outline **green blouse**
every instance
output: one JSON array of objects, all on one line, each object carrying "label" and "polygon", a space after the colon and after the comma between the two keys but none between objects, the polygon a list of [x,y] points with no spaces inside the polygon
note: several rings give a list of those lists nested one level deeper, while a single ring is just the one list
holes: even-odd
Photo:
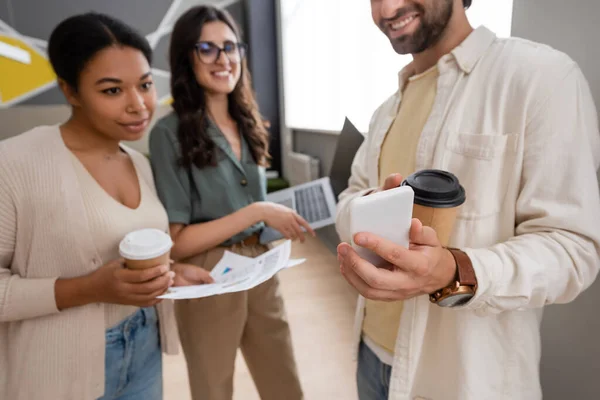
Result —
[{"label": "green blouse", "polygon": [[[173,112],[158,121],[152,130],[149,137],[150,158],[158,195],[168,214],[170,223],[178,223],[186,225],[207,222],[221,218],[255,202],[266,200],[266,183],[265,168],[256,164],[245,138],[241,139],[241,161],[237,158],[227,140],[218,127],[213,122],[209,122],[208,133],[217,147],[217,165],[200,169],[193,165],[190,169],[179,166],[178,161],[181,154],[180,146],[177,136],[178,116]],[[222,244],[226,246],[239,242],[261,230],[265,225],[261,222],[239,233]]]}]

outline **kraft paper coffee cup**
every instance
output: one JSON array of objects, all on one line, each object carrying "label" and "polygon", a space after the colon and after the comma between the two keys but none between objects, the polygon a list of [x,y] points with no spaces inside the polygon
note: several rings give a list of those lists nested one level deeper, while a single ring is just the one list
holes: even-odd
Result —
[{"label": "kraft paper coffee cup", "polygon": [[134,269],[145,269],[154,267],[160,265],[169,265],[170,259],[170,253],[173,243],[169,235],[164,232],[157,229],[142,229],[127,234],[120,243],[119,248],[120,255],[124,258],[127,268]]},{"label": "kraft paper coffee cup", "polygon": [[438,170],[430,169],[417,172],[407,178],[402,182],[402,186],[410,186],[414,192],[414,197],[413,218],[419,219],[423,225],[431,227],[435,230],[442,245],[447,246],[449,242],[459,208],[465,202],[466,198],[465,190],[460,184],[458,178],[449,172]]}]

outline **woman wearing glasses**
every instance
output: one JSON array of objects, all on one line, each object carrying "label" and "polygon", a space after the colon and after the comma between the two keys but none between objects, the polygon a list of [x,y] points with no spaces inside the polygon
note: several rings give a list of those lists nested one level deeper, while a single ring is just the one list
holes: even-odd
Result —
[{"label": "woman wearing glasses", "polygon": [[[278,230],[288,238],[304,240],[303,228],[314,234],[308,223],[292,210],[266,201],[266,183],[264,168],[269,157],[266,123],[261,118],[251,87],[250,77],[244,58],[246,46],[241,43],[237,27],[227,11],[201,5],[191,9],[178,20],[172,33],[170,48],[171,85],[174,111],[159,121],[150,134],[151,161],[159,195],[168,213],[171,233],[175,244],[172,253],[174,258],[211,270],[226,250],[253,258],[269,249],[258,242],[259,233],[265,224]],[[290,333],[277,276],[261,285],[248,291],[198,299],[176,301],[176,313],[181,340],[186,357],[193,399],[201,400],[231,400],[233,392],[233,376],[237,349],[241,348],[262,400],[303,399],[292,349]]]}]

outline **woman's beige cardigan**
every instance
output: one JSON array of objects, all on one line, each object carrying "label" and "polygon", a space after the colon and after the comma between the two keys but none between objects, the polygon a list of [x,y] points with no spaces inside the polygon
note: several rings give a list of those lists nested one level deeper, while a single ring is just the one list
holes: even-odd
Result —
[{"label": "woman's beige cardigan", "polygon": [[[60,135],[58,127],[40,127],[0,143],[0,400],[91,400],[102,396],[104,391],[105,329],[103,304],[92,304],[59,312],[55,303],[54,285],[57,278],[67,278],[85,275],[98,268],[100,264],[86,220],[84,207],[69,154]],[[158,305],[163,352],[174,353],[178,350],[177,330],[171,301]],[[135,164],[153,188],[154,184],[148,161],[139,153],[128,150]]]}]

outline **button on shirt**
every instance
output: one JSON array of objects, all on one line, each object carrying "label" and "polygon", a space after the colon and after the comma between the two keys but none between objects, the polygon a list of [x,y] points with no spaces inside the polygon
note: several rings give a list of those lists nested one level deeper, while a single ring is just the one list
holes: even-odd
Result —
[{"label": "button on shirt", "polygon": [[[567,56],[547,46],[516,38],[500,39],[485,27],[479,27],[462,43],[437,62],[439,73],[435,102],[420,137],[416,152],[415,169],[437,168],[455,173],[466,190],[467,200],[459,211],[449,246],[463,248],[471,259],[479,283],[475,297],[465,306],[447,309],[431,304],[426,295],[405,301],[395,345],[389,400],[424,398],[434,400],[542,400],[539,370],[541,353],[540,322],[544,305],[571,302],[594,282],[600,267],[600,199],[596,174],[600,165],[600,139],[597,114],[588,84],[577,64]],[[382,143],[396,116],[403,94],[399,90],[374,113],[367,137],[355,157],[348,189],[339,196],[337,230],[342,241],[350,241],[350,203],[379,185],[379,162]],[[357,350],[364,314],[364,299],[359,297],[355,334]],[[399,74],[399,89],[416,72],[410,64]]]},{"label": "button on shirt", "polygon": [[[266,197],[266,177],[264,167],[258,166],[244,137],[241,141],[241,159],[237,158],[227,140],[218,127],[212,121],[208,122],[207,132],[216,145],[217,157],[217,165],[199,168],[194,165],[189,169],[179,165],[181,150],[177,134],[178,118],[175,113],[171,113],[157,122],[150,135],[149,141],[151,162],[158,194],[169,216],[169,222],[187,225],[212,221],[226,216],[257,201],[264,201]],[[222,244],[227,246],[241,241],[262,229],[265,224],[261,222],[239,233]]]}]

